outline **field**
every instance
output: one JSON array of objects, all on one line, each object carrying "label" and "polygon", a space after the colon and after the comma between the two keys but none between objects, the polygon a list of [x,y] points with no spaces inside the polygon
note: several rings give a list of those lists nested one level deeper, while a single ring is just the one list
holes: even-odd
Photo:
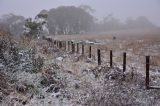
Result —
[{"label": "field", "polygon": [[[160,87],[160,29],[146,29],[144,30],[137,30],[119,31],[78,35],[72,35],[55,36],[57,37],[49,36],[55,40],[68,41],[72,40],[76,43],[80,42],[80,41],[85,43],[84,48],[84,56],[81,52],[81,44],[79,44],[79,53],[68,51],[68,44],[66,50],[65,47],[60,48],[52,42],[42,39],[12,38],[4,36],[1,36],[1,41],[6,41],[4,48],[5,48],[3,54],[4,59],[1,59],[0,68],[0,72],[1,79],[0,84],[1,92],[0,97],[2,106],[14,105],[19,106],[23,105],[30,106],[100,106],[122,106],[126,105],[133,106],[156,106],[160,105],[160,89],[146,89],[145,82],[145,77],[146,71],[145,67],[146,63],[145,59],[147,55],[151,56],[150,67],[150,86]],[[126,65],[126,72],[123,72],[122,62],[123,64],[123,53],[127,52]],[[97,60],[97,49],[101,50],[102,65],[98,65]],[[113,67],[110,67],[110,50],[113,50]],[[7,41],[13,43],[16,49],[7,49],[5,46],[12,46]],[[93,47],[91,51],[92,55],[91,58],[88,57],[89,53],[89,46]],[[8,52],[12,51],[11,54]]]},{"label": "field", "polygon": [[[73,36],[68,35],[66,36],[58,36],[54,37],[54,39],[63,40],[67,40],[65,41],[71,40],[75,40],[75,42],[81,41],[85,41],[88,42],[88,41],[97,43],[96,45],[92,45],[92,53],[95,57],[97,54],[97,49],[101,49],[103,53],[102,54],[102,59],[104,59],[104,63],[110,61],[105,59],[109,59],[109,53],[111,49],[115,58],[114,57],[116,64],[118,61],[122,62],[123,55],[123,51],[127,53],[127,60],[129,64],[128,65],[136,64],[140,65],[145,65],[145,56],[151,56],[151,64],[157,66],[160,64],[160,31],[157,27],[157,29],[149,29],[139,30],[117,31],[113,31],[105,33],[91,34],[78,36],[73,35]],[[86,51],[87,53],[90,45],[89,43],[86,47]],[[114,41],[113,37],[117,38]],[[138,67],[137,65],[135,66]]]}]

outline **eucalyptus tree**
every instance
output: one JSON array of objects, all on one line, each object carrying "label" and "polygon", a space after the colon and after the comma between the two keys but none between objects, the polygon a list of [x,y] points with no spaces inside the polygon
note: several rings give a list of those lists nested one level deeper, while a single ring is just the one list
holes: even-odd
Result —
[{"label": "eucalyptus tree", "polygon": [[48,11],[48,17],[47,19],[49,28],[49,32],[54,35],[59,35],[74,34],[78,34],[82,32],[86,32],[90,31],[91,27],[93,23],[93,16],[88,12],[84,9],[80,8],[82,7],[68,6],[60,6],[62,7],[54,8]]}]

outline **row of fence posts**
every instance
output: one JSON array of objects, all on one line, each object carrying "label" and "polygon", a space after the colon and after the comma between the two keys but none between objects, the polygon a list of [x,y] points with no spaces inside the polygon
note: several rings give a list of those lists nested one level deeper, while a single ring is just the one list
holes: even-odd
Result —
[{"label": "row of fence posts", "polygon": [[[79,43],[76,43],[76,44],[72,41],[68,41],[68,44],[67,43],[66,41],[61,41],[56,40],[54,41],[54,45],[56,45],[60,50],[63,46],[66,51],[67,47],[69,52],[70,50],[72,53],[76,53],[75,52],[79,53]],[[146,80],[145,78],[146,89],[149,89],[150,88],[149,83],[149,74],[150,60],[150,56],[146,56]],[[98,65],[101,65],[101,50],[99,49],[97,49],[97,57]],[[124,52],[123,55],[123,72],[127,71],[126,70],[126,52]],[[111,49],[110,52],[110,67],[113,67],[113,53]],[[91,54],[92,48],[91,44],[90,46],[89,44],[89,58],[93,57],[92,56],[92,52]],[[83,43],[81,49],[82,56],[84,56],[84,45]],[[77,49],[76,51],[75,49],[75,45]],[[66,46],[68,45],[68,47]]]}]

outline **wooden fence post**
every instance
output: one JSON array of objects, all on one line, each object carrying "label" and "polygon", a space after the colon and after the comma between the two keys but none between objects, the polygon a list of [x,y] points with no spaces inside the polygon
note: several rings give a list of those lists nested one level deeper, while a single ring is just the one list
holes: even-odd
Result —
[{"label": "wooden fence post", "polygon": [[60,41],[58,41],[58,47],[60,50]]},{"label": "wooden fence post", "polygon": [[54,40],[54,45],[56,45],[56,40]]},{"label": "wooden fence post", "polygon": [[57,39],[57,48],[59,48],[59,41]]},{"label": "wooden fence post", "polygon": [[57,48],[59,48],[59,41],[57,41]]},{"label": "wooden fence post", "polygon": [[84,44],[82,44],[82,55],[84,55]]},{"label": "wooden fence post", "polygon": [[72,41],[71,46],[72,44],[72,53],[76,52],[75,51],[75,45]]},{"label": "wooden fence post", "polygon": [[91,58],[91,46],[89,46],[89,58]]},{"label": "wooden fence post", "polygon": [[79,43],[77,43],[77,53],[79,53]]},{"label": "wooden fence post", "polygon": [[58,41],[56,39],[56,46],[58,49]]},{"label": "wooden fence post", "polygon": [[150,60],[150,56],[146,56],[146,89],[149,89],[149,70]]},{"label": "wooden fence post", "polygon": [[110,67],[112,67],[112,56],[113,58],[112,54],[112,50],[110,50]]},{"label": "wooden fence post", "polygon": [[68,51],[70,51],[70,41],[68,41]]},{"label": "wooden fence post", "polygon": [[64,49],[66,52],[66,41],[64,41]]},{"label": "wooden fence post", "polygon": [[124,52],[123,55],[123,72],[127,71],[126,70],[126,52]]},{"label": "wooden fence post", "polygon": [[98,65],[101,65],[101,56],[100,49],[97,49],[98,62]]},{"label": "wooden fence post", "polygon": [[65,41],[62,41],[62,47],[65,47]]},{"label": "wooden fence post", "polygon": [[61,50],[62,46],[62,41],[59,41],[59,47]]},{"label": "wooden fence post", "polygon": [[64,46],[64,42],[62,40],[61,42],[61,48],[65,47]]}]

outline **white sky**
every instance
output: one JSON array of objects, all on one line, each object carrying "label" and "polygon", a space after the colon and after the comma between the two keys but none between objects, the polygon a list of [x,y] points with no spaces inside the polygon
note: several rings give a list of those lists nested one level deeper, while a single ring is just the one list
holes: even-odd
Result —
[{"label": "white sky", "polygon": [[94,14],[95,16],[100,18],[106,16],[111,13],[116,17],[122,20],[124,20],[128,17],[132,17],[134,18],[138,16],[145,16],[152,22],[160,26],[160,0],[0,0],[0,15],[12,13],[19,15],[21,15],[27,17],[33,17],[43,9],[47,9],[55,8],[62,5],[73,5],[77,6],[83,4],[89,5],[90,6],[94,9],[97,11]]}]

